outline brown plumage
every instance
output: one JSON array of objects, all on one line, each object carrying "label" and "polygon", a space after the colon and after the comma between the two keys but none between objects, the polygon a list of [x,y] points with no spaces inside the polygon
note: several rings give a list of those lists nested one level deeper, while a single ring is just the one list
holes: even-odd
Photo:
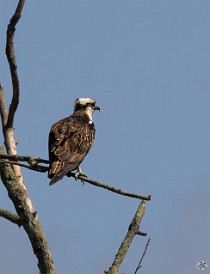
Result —
[{"label": "brown plumage", "polygon": [[93,99],[87,98],[78,98],[75,102],[74,113],[70,116],[61,120],[60,120],[52,125],[49,135],[49,158],[50,164],[49,168],[48,177],[51,179],[50,184],[51,185],[62,179],[66,175],[70,172],[77,169],[77,176],[82,173],[80,167],[81,163],[89,151],[93,144],[95,135],[95,128],[94,124],[92,120],[92,115],[95,110],[100,110],[96,103]]}]

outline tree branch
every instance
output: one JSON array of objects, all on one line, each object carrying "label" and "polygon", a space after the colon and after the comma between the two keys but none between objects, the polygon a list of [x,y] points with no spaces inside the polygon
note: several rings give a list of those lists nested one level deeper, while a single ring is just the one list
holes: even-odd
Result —
[{"label": "tree branch", "polygon": [[[2,181],[8,192],[8,195],[12,201],[15,207],[17,213],[20,219],[22,225],[24,229],[27,233],[31,243],[34,253],[38,260],[38,266],[40,270],[40,273],[45,274],[55,274],[56,272],[52,259],[51,254],[48,247],[47,242],[39,221],[37,213],[33,208],[31,202],[29,195],[26,189],[21,186],[18,181],[9,163],[2,164],[0,159],[0,172]],[[3,148],[0,144],[0,153],[3,153]]]},{"label": "tree branch", "polygon": [[6,49],[6,53],[10,69],[10,73],[12,81],[13,91],[13,95],[9,109],[9,111],[7,123],[6,127],[8,128],[12,128],[13,126],[14,120],[14,116],[18,106],[19,102],[20,88],[19,84],[19,80],[17,72],[17,66],[14,48],[14,36],[16,28],[16,26],[21,16],[21,13],[25,3],[25,0],[19,0],[16,10],[14,14],[11,19],[7,29]]},{"label": "tree branch", "polygon": [[139,229],[140,223],[144,215],[145,209],[145,201],[141,201],[141,202],[130,225],[127,233],[115,257],[114,261],[112,265],[107,272],[104,273],[109,274],[117,274],[119,270],[119,268],[124,259],[125,256],[132,242],[134,237],[137,233]]},{"label": "tree branch", "polygon": [[31,165],[35,165],[39,163],[42,163],[49,164],[49,161],[35,156],[28,156],[14,155],[0,154],[0,159],[6,159],[14,161],[23,161],[27,162]]},{"label": "tree branch", "polygon": [[147,250],[148,247],[150,242],[150,238],[149,238],[146,245],[142,256],[136,269],[134,273],[135,274],[136,274],[141,267],[142,267],[142,263],[143,259],[146,254]]},{"label": "tree branch", "polygon": [[6,163],[12,165],[18,165],[18,166],[26,168],[33,171],[44,173],[48,171],[48,167],[41,166],[39,165],[30,165],[24,164],[14,161],[10,161],[4,160],[6,161],[1,161],[1,164],[5,164]]},{"label": "tree branch", "polygon": [[[31,170],[39,172],[43,172],[43,173],[48,171],[48,167],[46,167],[38,165],[38,163],[44,163],[46,164],[50,162],[48,161],[38,157],[32,156],[9,155],[4,154],[0,154],[0,159],[8,159],[10,164],[21,166]],[[147,201],[151,200],[151,195],[141,195],[133,193],[130,193],[114,187],[107,184],[101,183],[103,182],[93,180],[87,177],[83,176],[76,177],[74,173],[69,173],[68,177],[73,177],[73,178],[81,180],[82,182],[86,182],[92,185],[103,188],[112,192],[116,193],[120,195],[143,200],[147,200]],[[15,161],[24,161],[29,163],[29,165],[25,165]],[[1,162],[5,164],[5,161]],[[10,161],[13,160],[15,160],[14,161]]]},{"label": "tree branch", "polygon": [[147,236],[147,233],[140,231],[139,231],[135,234],[138,235],[143,236]]},{"label": "tree branch", "polygon": [[[21,221],[21,223],[29,238],[34,252],[38,260],[38,266],[41,274],[55,274],[56,272],[49,249],[48,248],[45,236],[39,222],[37,213],[34,209],[30,198],[22,177],[21,171],[19,165],[11,165],[8,163],[1,163],[0,159],[0,173],[2,181],[8,192],[8,194],[14,205],[17,213]],[[0,85],[0,111],[2,120],[4,140],[5,145],[8,155],[17,155],[16,142],[14,135],[14,118],[19,102],[20,90],[16,59],[14,48],[14,40],[15,28],[20,18],[26,0],[19,0],[14,14],[11,19],[7,29],[6,49],[6,53],[9,66],[12,83],[13,91],[9,112],[7,112],[3,87]],[[3,146],[0,145],[0,153],[4,154]]]},{"label": "tree branch", "polygon": [[2,85],[1,84],[0,82],[0,111],[2,123],[2,128],[4,128],[7,122],[8,118],[8,112],[5,100],[4,91],[4,89]]},{"label": "tree branch", "polygon": [[19,216],[15,214],[8,210],[1,208],[0,209],[0,217],[2,217],[8,220],[13,223],[18,225],[20,228],[21,224],[21,221],[19,217],[17,217]]},{"label": "tree branch", "polygon": [[[120,195],[125,196],[132,198],[135,198],[143,200],[147,200],[147,201],[151,200],[151,195],[141,195],[133,193],[126,192],[120,189],[118,189],[114,187],[103,183],[99,181],[95,181],[84,176],[79,176],[78,179],[79,179],[83,182],[86,182],[92,185],[103,188],[112,192],[116,193]],[[72,178],[73,176],[76,180],[78,178],[72,172]]]},{"label": "tree branch", "polygon": [[[16,143],[14,136],[14,128],[13,126],[15,113],[17,109],[19,102],[20,89],[18,76],[17,69],[16,59],[14,47],[14,41],[15,29],[18,22],[21,16],[22,11],[26,0],[19,0],[17,7],[14,14],[11,19],[7,29],[6,42],[6,54],[10,70],[11,79],[12,81],[13,93],[10,106],[8,112],[7,109],[4,95],[4,91],[2,86],[0,86],[0,110],[2,121],[2,128],[4,137],[4,141],[7,152],[7,154],[12,155],[17,154]],[[20,168],[20,167],[16,165],[12,167],[14,172],[18,179],[20,185],[25,187]]]}]

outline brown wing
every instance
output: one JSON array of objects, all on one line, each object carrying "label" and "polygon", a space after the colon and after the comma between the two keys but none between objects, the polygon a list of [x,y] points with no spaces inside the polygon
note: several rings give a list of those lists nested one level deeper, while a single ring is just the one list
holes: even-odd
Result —
[{"label": "brown wing", "polygon": [[73,170],[77,169],[80,164],[89,151],[92,145],[94,140],[95,132],[94,124],[87,124],[81,117],[73,116],[73,115],[59,121],[53,125],[49,134],[49,157],[50,165],[49,169],[48,176],[51,179],[50,184],[53,184],[64,177],[67,173]]}]

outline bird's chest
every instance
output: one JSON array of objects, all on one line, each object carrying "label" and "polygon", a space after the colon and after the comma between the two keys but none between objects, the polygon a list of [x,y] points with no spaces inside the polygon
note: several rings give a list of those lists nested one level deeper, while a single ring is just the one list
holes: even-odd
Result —
[{"label": "bird's chest", "polygon": [[94,139],[95,135],[95,131],[94,124],[89,124],[84,127],[83,137],[85,140],[86,141],[89,143],[92,143]]}]

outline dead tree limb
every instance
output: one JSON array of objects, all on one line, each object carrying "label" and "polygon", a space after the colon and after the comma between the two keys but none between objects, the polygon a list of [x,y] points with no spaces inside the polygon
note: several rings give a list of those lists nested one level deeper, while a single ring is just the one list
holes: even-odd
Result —
[{"label": "dead tree limb", "polygon": [[[8,195],[12,201],[14,205],[19,218],[21,223],[29,238],[34,252],[38,260],[38,266],[41,274],[46,274],[50,273],[54,274],[56,273],[50,252],[48,248],[47,242],[39,221],[37,212],[33,208],[28,207],[28,201],[30,198],[27,190],[20,185],[9,163],[2,164],[0,159],[0,172],[2,181],[8,192]],[[3,148],[0,144],[0,153],[3,153]]]},{"label": "dead tree limb", "polygon": [[125,256],[132,242],[135,235],[138,234],[140,223],[144,215],[145,209],[145,201],[141,201],[141,202],[130,225],[127,233],[115,257],[114,261],[112,265],[107,272],[104,273],[109,274],[117,274],[119,270],[119,268],[124,259]]},{"label": "dead tree limb", "polygon": [[143,253],[138,265],[134,273],[135,274],[139,271],[138,270],[142,267],[142,264],[144,257],[145,256],[150,242],[150,238],[149,238],[146,245]]},{"label": "dead tree limb", "polygon": [[[0,154],[0,159],[8,159],[10,164],[14,165],[18,165],[31,170],[39,172],[46,172],[48,171],[48,167],[38,165],[38,163],[44,163],[46,164],[50,162],[48,161],[38,157],[32,156],[9,155],[4,154]],[[147,201],[151,199],[151,195],[141,195],[133,193],[130,193],[114,187],[107,184],[105,184],[99,181],[93,180],[87,177],[83,176],[76,177],[74,173],[70,173],[69,176],[70,177],[81,180],[82,182],[86,182],[92,185],[103,188],[112,192],[116,193],[120,195],[143,200],[147,200]],[[17,161],[24,161],[29,163],[29,165],[22,164],[18,162],[14,162]],[[4,162],[5,161],[1,162],[4,163]]]},{"label": "dead tree limb", "polygon": [[8,163],[11,165],[18,165],[18,166],[26,168],[33,171],[44,173],[48,171],[48,167],[46,167],[38,165],[29,165],[14,161],[10,161],[4,160],[6,161],[1,161],[1,164]]},{"label": "dead tree limb", "polygon": [[13,223],[18,225],[20,228],[21,224],[21,221],[19,217],[17,217],[19,216],[15,214],[8,210],[1,208],[0,209],[0,217],[2,217]]},{"label": "dead tree limb", "polygon": [[[11,76],[13,93],[10,105],[9,110],[7,109],[4,96],[4,88],[0,85],[0,101],[2,124],[3,133],[4,137],[4,141],[7,152],[7,154],[12,155],[17,155],[16,142],[14,135],[14,128],[13,126],[15,113],[17,109],[19,102],[20,90],[18,73],[17,72],[17,66],[15,53],[14,46],[14,37],[17,24],[21,16],[22,11],[26,0],[19,0],[17,7],[14,14],[11,19],[7,29],[6,42],[6,50],[5,50],[10,70],[10,74]],[[24,187],[24,183],[20,168],[21,167],[14,165],[16,166],[12,166],[14,172],[18,179],[20,185]]]},{"label": "dead tree limb", "polygon": [[[41,274],[55,274],[56,272],[44,233],[39,222],[38,215],[34,209],[29,195],[23,180],[23,179],[19,165],[11,165],[8,163],[0,163],[0,173],[2,181],[8,192],[8,195],[13,203],[21,223],[29,238],[34,252],[38,260],[38,266]],[[7,108],[5,99],[3,86],[0,83],[0,111],[2,122],[2,129],[4,137],[4,142],[6,149],[8,155],[12,156],[17,155],[16,142],[14,135],[14,118],[19,102],[20,90],[16,59],[14,48],[14,40],[15,28],[21,16],[21,14],[26,0],[19,0],[14,14],[11,19],[7,29],[6,49],[6,53],[9,66],[12,83],[13,93],[9,109]],[[3,146],[0,145],[0,153],[4,153]]]},{"label": "dead tree limb", "polygon": [[42,163],[49,164],[49,161],[35,156],[28,156],[14,155],[0,154],[0,159],[7,159],[13,161],[23,161],[27,162],[32,165],[37,165],[35,164]]},{"label": "dead tree limb", "polygon": [[[151,195],[141,195],[133,193],[126,192],[120,189],[118,189],[114,187],[103,183],[99,181],[95,181],[84,176],[79,176],[78,179],[79,179],[83,182],[86,182],[92,185],[103,188],[112,192],[116,193],[120,195],[143,200],[147,200],[147,201],[151,199]],[[72,177],[76,178],[75,174],[73,174]]]},{"label": "dead tree limb", "polygon": [[7,122],[8,118],[8,112],[5,100],[4,91],[4,89],[2,85],[1,84],[0,82],[0,110],[2,125],[2,129],[4,128]]},{"label": "dead tree limb", "polygon": [[18,3],[17,7],[14,14],[11,19],[7,29],[6,50],[6,54],[10,69],[10,73],[12,82],[13,90],[13,94],[11,102],[9,109],[8,117],[6,125],[7,128],[13,128],[15,112],[16,112],[19,102],[20,90],[18,73],[17,72],[17,66],[15,53],[14,46],[14,38],[16,27],[17,24],[20,19],[21,15],[25,2],[25,0],[20,0]]}]

